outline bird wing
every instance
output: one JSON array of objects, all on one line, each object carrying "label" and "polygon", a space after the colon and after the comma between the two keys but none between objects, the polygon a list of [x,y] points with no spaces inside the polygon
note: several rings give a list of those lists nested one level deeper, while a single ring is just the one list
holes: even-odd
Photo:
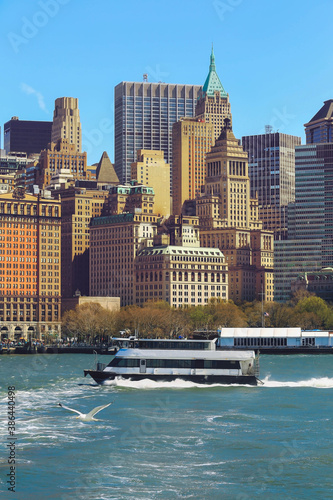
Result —
[{"label": "bird wing", "polygon": [[92,417],[99,412],[105,408],[111,405],[113,403],[108,403],[108,404],[96,407],[87,414],[87,418]]},{"label": "bird wing", "polygon": [[79,411],[68,407],[59,403],[59,407],[60,406],[63,408],[76,413],[80,415],[81,415],[83,414]]}]

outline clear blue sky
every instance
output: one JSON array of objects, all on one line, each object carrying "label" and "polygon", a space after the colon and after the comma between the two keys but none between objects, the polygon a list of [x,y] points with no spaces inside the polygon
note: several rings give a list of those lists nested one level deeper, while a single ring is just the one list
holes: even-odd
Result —
[{"label": "clear blue sky", "polygon": [[[230,98],[235,136],[263,133],[266,124],[271,124],[275,130],[300,136],[304,142],[304,125],[318,110],[324,101],[333,97],[333,71],[331,37],[333,13],[333,2],[329,0],[182,0],[124,0],[0,0],[1,36],[0,50],[1,70],[0,86],[1,92],[0,127],[14,115],[23,120],[52,120],[55,98],[65,96],[78,97],[83,135],[83,145],[88,154],[88,164],[99,161],[104,149],[114,161],[114,117],[113,110],[114,88],[120,81],[142,81],[142,75],[147,72],[149,81],[185,84],[203,84],[208,72],[211,47],[213,42],[218,74]],[[1,143],[3,147],[3,129]]]}]

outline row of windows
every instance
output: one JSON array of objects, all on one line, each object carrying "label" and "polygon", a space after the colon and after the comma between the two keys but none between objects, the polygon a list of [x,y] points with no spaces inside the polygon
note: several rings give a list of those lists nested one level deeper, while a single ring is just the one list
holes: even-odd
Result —
[{"label": "row of windows", "polygon": [[[148,359],[146,360],[141,360],[146,363],[146,368],[177,368],[200,369],[239,369],[240,365],[239,361],[221,360],[180,359]],[[127,367],[136,368],[140,367],[140,363],[140,359],[126,358],[115,357],[109,364],[110,367]]]},{"label": "row of windows", "polygon": [[178,341],[180,340],[173,341],[169,341],[165,340],[161,341],[152,340],[154,341],[144,340],[144,341],[140,340],[135,343],[135,347],[143,348],[148,349],[171,349],[194,350],[200,350],[209,349],[210,342],[196,342]]},{"label": "row of windows", "polygon": [[263,347],[263,346],[267,347],[272,346],[274,347],[279,346],[287,346],[287,338],[235,338],[234,341],[234,346],[254,347],[258,346],[259,347]]},{"label": "row of windows", "polygon": [[[0,204],[0,213],[4,214],[8,214],[17,215],[20,213],[20,215],[38,215],[38,204],[18,204],[8,203],[6,204],[2,202]],[[59,206],[51,206],[41,205],[41,214],[44,216],[49,215],[47,216],[54,217],[52,216],[59,217]]]}]

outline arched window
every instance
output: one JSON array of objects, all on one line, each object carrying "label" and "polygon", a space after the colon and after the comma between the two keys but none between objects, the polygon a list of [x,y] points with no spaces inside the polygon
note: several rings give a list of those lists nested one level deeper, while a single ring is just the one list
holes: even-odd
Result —
[{"label": "arched window", "polygon": [[178,277],[179,281],[182,281],[182,272],[179,272],[179,279]]}]

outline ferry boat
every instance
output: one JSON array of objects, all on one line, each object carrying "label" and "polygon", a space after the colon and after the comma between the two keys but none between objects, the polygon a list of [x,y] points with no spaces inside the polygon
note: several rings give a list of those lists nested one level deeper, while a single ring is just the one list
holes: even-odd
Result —
[{"label": "ferry boat", "polygon": [[218,338],[217,344],[221,349],[244,350],[248,349],[265,354],[333,354],[333,331],[323,331],[317,330],[305,331],[298,327],[286,328],[277,328],[272,327],[268,328],[221,328],[215,333]]},{"label": "ferry boat", "polygon": [[98,384],[120,377],[136,381],[146,379],[158,381],[172,381],[179,379],[190,381],[201,384],[243,384],[256,385],[260,382],[258,378],[259,365],[258,358],[253,350],[224,350],[217,348],[216,340],[158,339],[142,339],[130,338],[128,339],[114,339],[118,349],[116,353],[108,364],[97,362],[95,369],[84,369],[84,376],[90,375]]}]

